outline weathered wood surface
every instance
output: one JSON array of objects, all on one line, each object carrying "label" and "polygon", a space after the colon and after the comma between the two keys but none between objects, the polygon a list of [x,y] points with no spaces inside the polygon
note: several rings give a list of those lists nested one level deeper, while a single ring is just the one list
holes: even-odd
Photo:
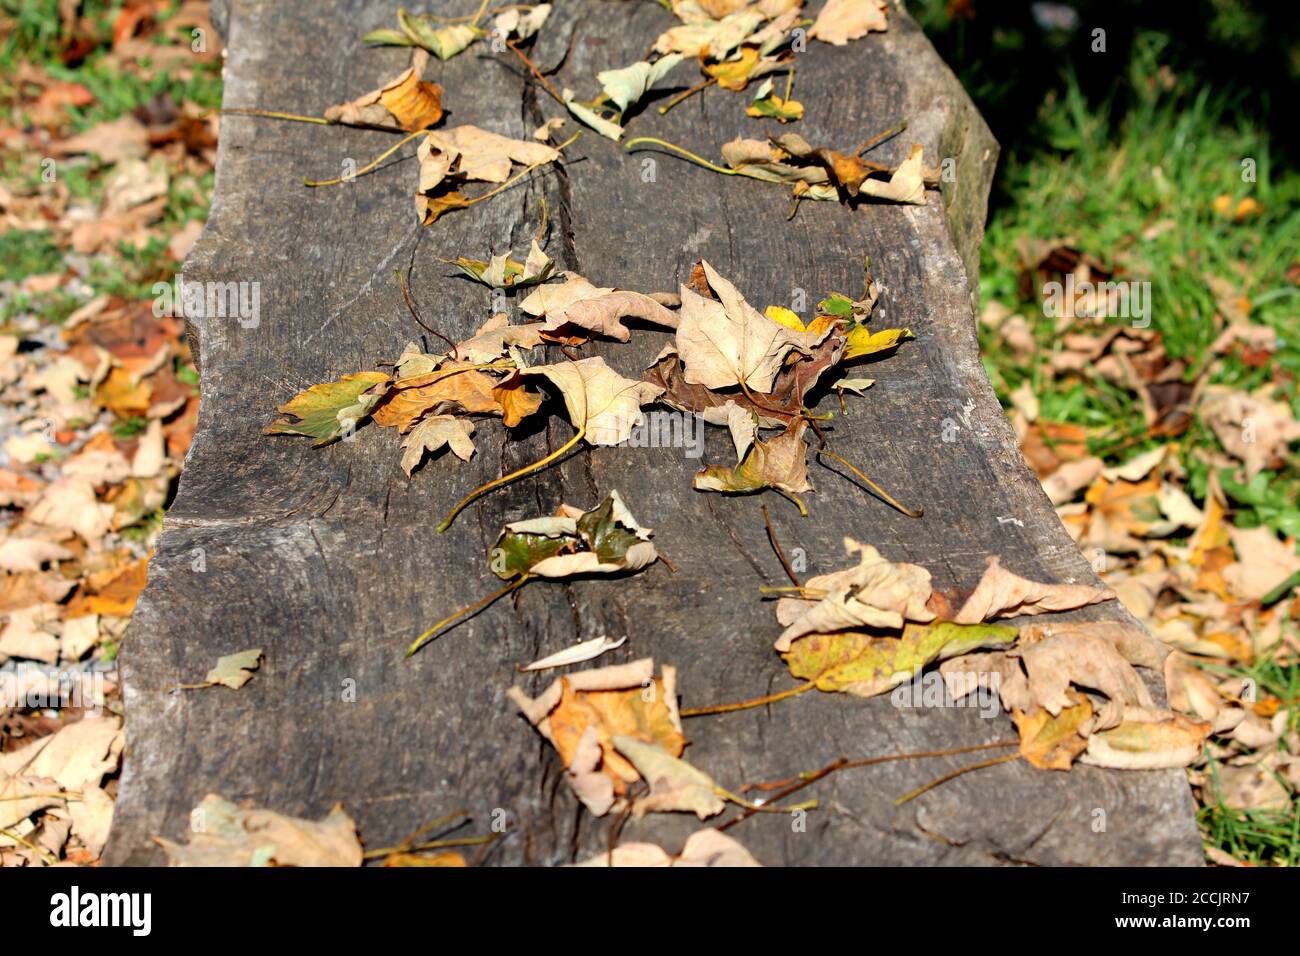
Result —
[{"label": "weathered wood surface", "polygon": [[[385,135],[229,117],[223,121],[216,195],[209,223],[186,268],[186,279],[261,282],[261,324],[196,319],[203,401],[200,427],[123,653],[129,746],[108,860],[117,864],[161,862],[150,836],[184,837],[189,810],[209,791],[294,814],[319,815],[342,800],[370,845],[386,845],[454,807],[470,809],[481,831],[500,807],[514,826],[486,859],[497,864],[557,864],[602,850],[610,822],[581,813],[552,752],[504,697],[512,683],[540,690],[556,673],[520,678],[514,665],[601,634],[631,638],[601,664],[647,656],[677,666],[686,707],[745,698],[790,684],[771,644],[779,629],[756,587],[783,579],[765,539],[759,499],[692,492],[689,479],[702,464],[676,449],[599,448],[484,499],[440,537],[434,523],[469,488],[555,448],[571,433],[560,420],[509,443],[499,425],[481,424],[470,464],[439,458],[406,480],[393,433],[370,426],[325,450],[260,434],[275,406],[303,387],[393,358],[418,332],[404,310],[392,270],[407,270],[424,315],[459,339],[489,317],[488,290],[460,279],[435,258],[522,247],[536,228],[543,195],[557,220],[550,251],[595,282],[646,291],[673,290],[702,255],[758,304],[860,289],[860,260],[869,252],[883,293],[876,317],[914,329],[918,339],[868,372],[878,382],[835,427],[838,445],[927,514],[913,521],[870,499],[841,475],[814,466],[810,518],[769,497],[780,539],[806,553],[810,574],[843,566],[845,533],[934,570],[937,587],[973,586],[991,552],[1021,574],[1050,581],[1095,581],[1025,464],[979,364],[974,326],[977,255],[997,144],[913,22],[897,12],[887,33],[837,49],[818,43],[799,63],[797,96],[810,107],[798,130],[811,142],[846,147],[906,117],[910,131],[880,153],[895,162],[912,140],[959,165],[940,202],[923,207],[805,203],[791,223],[781,187],[719,176],[659,154],[654,183],[643,179],[644,160],[588,132],[565,166],[424,230],[412,222],[413,159],[341,188],[305,190],[302,175],[336,175],[343,156],[363,161],[392,142]],[[897,809],[892,799],[970,757],[850,770],[819,783],[807,833],[792,833],[787,818],[758,815],[733,831],[766,864],[1195,864],[1201,855],[1183,773],[1040,772],[1018,762],[967,775]],[[888,699],[809,694],[760,710],[688,721],[689,758],[727,784],[780,778],[836,759],[977,743],[1010,737],[1011,721],[961,709],[896,709]],[[312,113],[371,88],[405,64],[405,52],[362,48],[362,31],[390,24],[394,5],[342,0],[295,4],[234,0],[229,11],[226,103]],[[498,585],[483,558],[502,522],[549,511],[562,501],[588,506],[617,487],[679,571],[658,567],[624,581],[529,586],[406,661],[402,651],[414,632]],[[535,54],[560,86],[593,92],[595,72],[636,61],[669,19],[657,4],[560,0]],[[446,88],[451,124],[469,123],[521,137],[557,110],[510,57],[479,47],[429,71]],[[634,122],[637,134],[659,135],[710,157],[737,134],[762,135],[737,96],[713,90],[662,116],[651,107]],[[264,646],[267,662],[244,689],[167,693],[168,686],[199,678],[220,654]],[[697,823],[680,815],[654,815],[622,831],[675,848]],[[651,333],[598,351],[630,375],[663,344]],[[730,461],[728,436],[711,428],[705,461]],[[1080,616],[1122,617],[1113,602]],[[438,12],[466,13],[473,4],[437,4]]]}]

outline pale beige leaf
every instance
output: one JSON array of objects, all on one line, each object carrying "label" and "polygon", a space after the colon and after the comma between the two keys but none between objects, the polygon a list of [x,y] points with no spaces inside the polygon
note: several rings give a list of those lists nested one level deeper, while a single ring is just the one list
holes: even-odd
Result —
[{"label": "pale beige leaf", "polygon": [[887,30],[887,4],[882,0],[828,0],[809,31],[807,36],[838,46],[844,45],[849,41],[864,37],[871,31],[881,32]]},{"label": "pale beige leaf", "polygon": [[446,445],[461,461],[468,461],[476,449],[472,439],[475,429],[473,422],[464,418],[447,415],[436,415],[421,420],[404,439],[401,446],[405,451],[401,459],[401,466],[409,478],[426,454],[433,454]]},{"label": "pale beige leaf", "polygon": [[634,801],[633,812],[638,817],[648,812],[693,812],[702,820],[721,812],[725,805],[712,778],[685,761],[673,756],[661,748],[626,735],[618,735],[613,738],[614,746],[634,765],[641,776],[650,786],[650,793]]},{"label": "pale beige leaf", "polygon": [[641,407],[654,401],[662,394],[663,389],[645,382],[625,378],[609,368],[604,359],[600,356],[520,370],[523,376],[535,375],[545,377],[561,392],[572,424],[576,428],[584,430],[584,438],[593,445],[616,445],[627,440],[633,428],[640,424],[644,418]]},{"label": "pale beige leaf", "polygon": [[171,866],[230,866],[357,867],[362,863],[362,850],[352,818],[337,804],[321,822],[296,818],[261,809],[245,809],[215,794],[209,794],[190,815],[192,832],[188,844],[180,844],[158,837],[154,838],[167,854]]},{"label": "pale beige leaf", "polygon": [[1088,739],[1088,748],[1079,758],[1081,763],[1114,769],[1141,770],[1171,769],[1188,766],[1200,757],[1203,744],[1211,729],[1210,723],[1195,721],[1183,715],[1151,707],[1130,707],[1125,708],[1123,722],[1112,729],[1094,732]]},{"label": "pale beige leaf", "polygon": [[997,555],[987,558],[988,567],[974,591],[966,601],[954,619],[955,623],[976,623],[1000,617],[1027,615],[1069,610],[1100,602],[1114,599],[1114,593],[1107,588],[1083,585],[1038,583],[1019,576],[1003,568]]}]

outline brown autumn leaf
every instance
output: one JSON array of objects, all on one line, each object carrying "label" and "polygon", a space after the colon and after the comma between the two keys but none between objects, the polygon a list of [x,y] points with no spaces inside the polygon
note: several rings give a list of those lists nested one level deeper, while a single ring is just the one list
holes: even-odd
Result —
[{"label": "brown autumn leaf", "polygon": [[103,580],[93,577],[86,580],[68,604],[66,618],[72,619],[89,615],[105,615],[129,618],[147,582],[148,556],[116,569]]},{"label": "brown autumn leaf", "polygon": [[419,193],[431,195],[436,192],[446,179],[503,183],[509,178],[513,164],[533,166],[555,161],[561,156],[557,149],[536,141],[516,140],[469,125],[464,125],[445,130],[431,131],[424,138],[417,152],[420,165]]},{"label": "brown autumn leaf", "polygon": [[522,311],[546,319],[541,331],[549,338],[573,334],[574,329],[597,334],[621,342],[629,342],[630,334],[624,320],[631,318],[674,330],[678,327],[678,316],[648,295],[631,291],[597,287],[576,273],[566,271],[564,284],[540,286],[519,304]]},{"label": "brown autumn leaf", "polygon": [[528,390],[524,385],[523,377],[515,373],[498,383],[492,390],[492,395],[502,408],[503,422],[506,427],[515,427],[525,418],[537,412],[544,401],[542,394]]},{"label": "brown autumn leaf", "polygon": [[337,804],[323,820],[315,821],[286,816],[264,809],[244,808],[215,794],[208,794],[191,815],[191,820],[202,821],[202,826],[193,828],[188,844],[181,844],[159,837],[153,839],[164,849],[170,866],[237,867],[276,865],[300,867],[331,866],[357,867],[362,864],[363,854],[353,819]]},{"label": "brown autumn leaf", "polygon": [[496,381],[467,362],[447,361],[435,371],[394,381],[386,396],[370,412],[372,420],[381,427],[397,427],[404,434],[423,416],[454,413],[477,414],[501,414],[501,406],[493,395]]},{"label": "brown autumn leaf", "polygon": [[465,419],[448,415],[434,415],[423,418],[408,434],[401,446],[405,451],[401,459],[401,466],[409,478],[414,470],[423,460],[426,454],[432,454],[447,446],[461,461],[467,461],[473,455],[475,448],[472,438],[475,428],[474,423]]},{"label": "brown autumn leaf", "polygon": [[848,41],[863,38],[871,31],[882,32],[888,30],[887,5],[883,0],[828,0],[809,31],[808,37],[839,46],[845,45]]},{"label": "brown autumn leaf", "polygon": [[355,125],[386,126],[396,125],[411,133],[436,124],[443,116],[442,100],[443,90],[440,85],[420,79],[429,56],[423,51],[417,51],[412,66],[381,87],[350,102],[327,108],[323,118],[332,122]]},{"label": "brown autumn leaf", "polygon": [[540,323],[531,323],[511,326],[507,313],[494,314],[471,338],[457,344],[454,351],[454,358],[464,362],[479,364],[493,361],[506,355],[510,346],[529,349],[542,345],[541,332],[544,326]]},{"label": "brown autumn leaf", "polygon": [[1125,708],[1123,721],[1114,728],[1096,731],[1088,738],[1088,748],[1079,758],[1081,763],[1113,769],[1138,770],[1172,769],[1187,766],[1200,758],[1203,744],[1211,729],[1211,724],[1165,710],[1130,706]]},{"label": "brown autumn leaf", "polygon": [[926,606],[932,592],[931,574],[919,565],[887,561],[874,547],[845,536],[844,545],[847,555],[858,555],[858,564],[846,569],[809,578],[800,596],[780,598],[776,607],[777,620],[786,627],[774,646],[779,653],[789,651],[792,641],[806,634],[861,627],[901,629],[906,621],[925,623],[933,621],[936,615]]},{"label": "brown autumn leaf", "polygon": [[628,735],[616,735],[612,741],[617,750],[631,762],[650,787],[649,793],[635,800],[632,810],[638,818],[648,812],[693,812],[701,821],[720,812],[726,807],[718,786],[709,775],[657,745]]},{"label": "brown autumn leaf", "polygon": [[987,558],[988,567],[977,586],[953,619],[959,623],[976,623],[1000,617],[1041,614],[1048,612],[1069,610],[1115,598],[1114,593],[1107,588],[1082,585],[1038,583],[1021,577],[1003,568],[997,555]]},{"label": "brown autumn leaf", "polygon": [[1092,705],[1088,697],[1070,688],[1069,693],[1070,704],[1056,716],[1044,708],[1027,713],[1019,709],[1012,709],[1012,717],[1020,736],[1020,753],[1030,763],[1039,769],[1068,771],[1077,757],[1088,747],[1088,738],[1094,722]]},{"label": "brown autumn leaf", "polygon": [[672,754],[680,754],[685,745],[678,713],[675,669],[665,665],[660,678],[654,678],[654,659],[646,658],[629,663],[579,671],[553,681],[537,698],[529,698],[518,686],[506,692],[537,731],[555,747],[565,765],[569,781],[579,799],[595,815],[602,816],[640,775],[613,747],[613,735],[630,731],[648,742],[662,743]]},{"label": "brown autumn leaf", "polygon": [[[704,260],[699,263],[716,298],[706,298],[684,284],[681,288],[681,315],[675,341],[676,351],[684,366],[684,381],[714,389],[742,385],[752,391],[766,393],[771,390],[784,361],[792,350],[807,351],[802,334],[764,315],[751,306],[731,283],[724,279]],[[829,334],[829,326],[821,336]]]},{"label": "brown autumn leaf", "polygon": [[616,445],[628,439],[632,429],[643,421],[641,407],[656,400],[663,390],[646,382],[624,378],[608,366],[603,358],[596,357],[519,370],[522,376],[541,376],[550,381],[562,394],[571,424],[581,432],[589,443],[596,445]]},{"label": "brown autumn leaf", "polygon": [[807,448],[802,436],[807,424],[801,419],[795,421],[783,432],[769,441],[756,437],[742,460],[734,466],[711,465],[694,476],[693,486],[696,490],[721,492],[731,494],[746,494],[773,489],[795,496],[813,489],[808,479],[806,454]]}]

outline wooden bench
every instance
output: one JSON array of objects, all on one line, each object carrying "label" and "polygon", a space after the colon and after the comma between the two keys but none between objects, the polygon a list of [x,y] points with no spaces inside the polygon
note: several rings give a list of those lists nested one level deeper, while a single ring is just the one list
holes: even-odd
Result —
[{"label": "wooden bench", "polygon": [[[779,630],[758,586],[786,583],[767,541],[760,504],[767,501],[781,543],[806,555],[809,575],[843,567],[846,533],[934,571],[936,587],[973,587],[991,553],[1020,574],[1043,581],[1096,581],[1024,461],[980,363],[976,337],[979,248],[998,147],[959,84],[906,13],[891,8],[889,31],[839,48],[820,43],[799,61],[796,91],[809,113],[795,128],[811,142],[845,148],[906,118],[908,130],[871,157],[897,163],[913,141],[956,171],[926,206],[805,202],[791,222],[783,187],[713,173],[662,153],[630,152],[590,132],[566,152],[568,160],[495,198],[422,229],[412,217],[413,158],[339,188],[304,189],[302,176],[338,176],[344,156],[362,163],[393,142],[383,133],[230,116],[223,120],[215,197],[207,227],[185,267],[186,281],[260,282],[260,321],[191,319],[202,376],[202,420],[123,652],[128,749],[107,860],[116,864],[161,863],[153,835],[184,839],[191,810],[207,792],[315,818],[341,800],[369,846],[389,845],[437,816],[465,807],[482,833],[503,808],[512,828],[485,858],[495,864],[559,864],[601,852],[612,820],[582,813],[554,753],[505,697],[515,683],[535,694],[556,674],[518,675],[516,665],[600,634],[630,639],[599,664],[649,657],[676,667],[687,707],[743,699],[791,685],[771,644]],[[557,448],[572,432],[559,417],[511,442],[497,423],[480,425],[471,462],[437,458],[407,480],[393,432],[371,426],[321,451],[300,440],[262,436],[276,406],[304,387],[392,359],[422,331],[411,321],[392,273],[406,272],[425,318],[458,341],[489,318],[489,293],[437,259],[525,248],[545,198],[553,220],[551,254],[594,282],[648,292],[674,290],[703,256],[757,304],[860,290],[864,254],[883,290],[876,316],[914,330],[917,340],[868,371],[877,384],[834,419],[837,447],[926,515],[914,521],[870,497],[844,475],[813,464],[808,519],[777,497],[729,497],[690,490],[699,462],[672,448],[594,448],[484,498],[440,536],[433,526],[468,489]],[[1202,854],[1184,772],[1038,771],[1019,761],[966,775],[898,808],[893,799],[971,757],[892,763],[834,774],[799,796],[822,800],[801,835],[781,816],[758,815],[732,831],[764,864],[1199,864]],[[783,778],[841,758],[960,746],[1014,737],[1011,720],[957,708],[898,709],[888,699],[812,693],[765,708],[687,722],[688,758],[727,784]],[[406,65],[407,51],[365,49],[361,34],[392,23],[394,5],[342,0],[287,4],[234,1],[216,5],[228,42],[225,105],[315,113],[373,88]],[[549,512],[562,501],[588,508],[617,488],[672,562],[623,580],[530,585],[407,660],[402,654],[414,633],[500,585],[483,557],[504,522]],[[595,72],[637,61],[668,20],[657,4],[561,0],[532,52],[557,87],[592,92]],[[516,59],[481,44],[427,72],[445,87],[451,119],[522,138],[559,110]],[[652,104],[632,127],[713,158],[727,140],[776,130],[743,115],[748,96],[710,89],[661,116]],[[242,690],[168,691],[202,676],[221,654],[262,646],[266,663]],[[699,823],[682,814],[628,820],[620,839],[649,839],[674,850]],[[587,346],[630,375],[661,347],[659,337],[634,335],[632,346]],[[707,459],[731,461],[726,430],[709,429]],[[1074,615],[1130,620],[1116,601]]]}]

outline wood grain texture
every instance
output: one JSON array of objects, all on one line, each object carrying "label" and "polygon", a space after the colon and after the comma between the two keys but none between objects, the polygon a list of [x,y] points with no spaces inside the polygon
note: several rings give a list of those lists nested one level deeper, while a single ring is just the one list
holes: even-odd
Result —
[{"label": "wood grain texture", "polygon": [[[190,809],[209,791],[312,817],[343,801],[370,846],[389,845],[428,820],[463,806],[483,832],[499,807],[513,827],[485,859],[496,864],[561,864],[603,850],[611,821],[581,813],[555,756],[504,696],[515,682],[536,693],[554,674],[518,676],[514,665],[602,634],[630,639],[601,664],[648,656],[679,668],[684,707],[742,699],[792,684],[771,645],[779,630],[757,586],[784,582],[766,539],[759,505],[766,499],[786,550],[803,549],[811,575],[843,566],[846,533],[933,570],[937,587],[973,586],[991,552],[1017,573],[1048,581],[1095,581],[1025,464],[979,362],[974,323],[978,249],[997,146],[955,80],[905,13],[892,10],[890,31],[838,49],[816,43],[799,61],[796,90],[809,115],[795,128],[811,142],[846,148],[906,118],[911,128],[875,157],[896,162],[911,142],[957,162],[958,178],[926,207],[805,203],[791,223],[782,187],[713,174],[663,154],[631,152],[588,132],[564,165],[425,230],[413,222],[414,159],[402,159],[344,188],[305,190],[302,175],[337,176],[344,156],[362,162],[392,143],[384,134],[224,118],[215,199],[207,228],[185,268],[187,281],[260,281],[262,316],[254,329],[230,319],[193,319],[202,372],[202,420],[123,653],[129,745],[108,861],[160,863],[151,835],[183,838]],[[425,318],[458,339],[489,317],[489,294],[436,259],[525,247],[545,196],[555,221],[549,251],[594,282],[649,292],[672,290],[704,256],[758,305],[860,290],[862,256],[869,253],[883,293],[873,323],[911,326],[918,339],[866,372],[878,383],[834,423],[837,448],[927,514],[913,521],[868,497],[841,474],[815,465],[807,520],[781,499],[694,493],[689,480],[703,464],[733,460],[727,434],[711,428],[703,461],[666,448],[595,448],[474,504],[444,536],[433,525],[466,490],[561,445],[572,432],[559,419],[509,441],[498,422],[479,425],[477,455],[467,465],[440,456],[406,480],[393,433],[370,426],[326,449],[260,434],[277,405],[305,386],[393,359],[419,333],[404,310],[392,270],[407,272]],[[757,815],[731,831],[765,864],[1197,864],[1202,857],[1183,773],[1041,772],[1015,762],[963,777],[899,808],[893,798],[971,758],[953,757],[844,771],[805,793],[823,801],[801,834],[782,816]],[[759,710],[687,721],[688,757],[728,787],[814,769],[835,759],[980,743],[1014,736],[1009,717],[812,693]],[[229,7],[225,105],[318,113],[399,71],[405,52],[362,48],[359,35],[392,19],[390,5],[341,0],[295,5],[234,0]],[[531,585],[406,660],[402,651],[415,632],[498,586],[483,557],[503,522],[550,511],[562,501],[587,507],[616,487],[673,562],[622,581]],[[557,85],[593,96],[596,72],[638,60],[672,18],[655,3],[560,0],[534,51]],[[559,111],[511,57],[480,46],[429,71],[447,89],[448,124],[472,123],[519,138]],[[710,157],[729,139],[776,130],[742,114],[748,96],[712,89],[661,117],[653,103],[631,122],[635,135],[657,135]],[[244,689],[167,693],[168,686],[199,678],[221,654],[261,646],[267,662]],[[695,819],[661,814],[627,824],[621,837],[679,846]],[[664,342],[648,332],[628,346],[595,346],[617,369],[634,376]],[[1078,617],[1125,617],[1113,601]],[[465,2],[433,5],[436,13],[469,13]],[[664,86],[695,81],[685,65]]]}]

